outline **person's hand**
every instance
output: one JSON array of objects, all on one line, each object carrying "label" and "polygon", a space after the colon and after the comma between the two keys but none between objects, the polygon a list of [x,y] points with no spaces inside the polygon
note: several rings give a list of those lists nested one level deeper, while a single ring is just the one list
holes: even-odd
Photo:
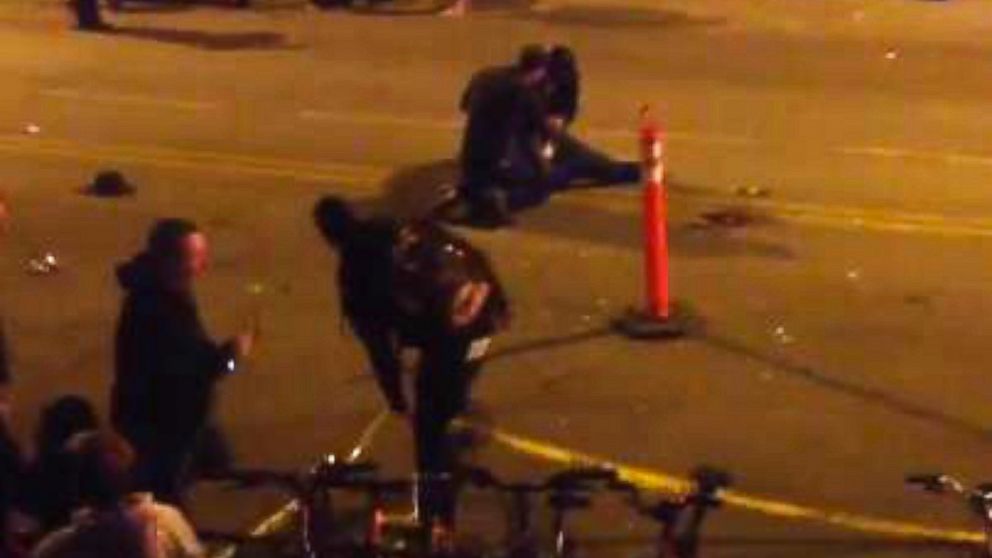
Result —
[{"label": "person's hand", "polygon": [[247,358],[253,352],[256,338],[254,332],[246,332],[238,335],[234,338],[234,348],[237,358]]}]

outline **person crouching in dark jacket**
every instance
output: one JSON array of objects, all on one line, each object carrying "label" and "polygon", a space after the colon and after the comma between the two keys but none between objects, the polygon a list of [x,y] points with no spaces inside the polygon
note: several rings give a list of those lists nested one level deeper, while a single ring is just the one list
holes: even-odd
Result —
[{"label": "person crouching in dark jacket", "polygon": [[546,138],[545,117],[540,89],[545,78],[547,53],[541,45],[532,45],[523,49],[515,65],[483,69],[472,76],[461,97],[460,109],[467,115],[459,159],[461,174],[458,194],[467,203],[470,221],[482,226],[495,227],[511,224],[511,211],[539,204],[547,197],[543,185],[548,166],[540,151]]},{"label": "person crouching in dark jacket", "polygon": [[390,408],[397,414],[409,412],[402,386],[400,352],[404,346],[419,349],[420,355],[413,417],[418,471],[425,480],[417,494],[424,525],[439,522],[443,526],[452,519],[453,507],[450,493],[433,482],[450,472],[455,462],[446,435],[450,421],[465,410],[472,381],[478,371],[492,335],[508,325],[509,309],[504,291],[485,255],[465,240],[430,222],[401,222],[389,219],[359,219],[347,203],[336,197],[324,197],[314,208],[315,223],[330,246],[339,252],[338,287],[343,312],[368,353],[375,374]]},{"label": "person crouching in dark jacket", "polygon": [[[235,370],[238,359],[248,356],[255,337],[250,333],[244,333],[225,343],[218,344],[208,336],[201,321],[193,290],[194,282],[207,270],[208,250],[206,238],[193,223],[178,218],[158,221],[150,233],[145,250],[117,268],[117,278],[126,293],[116,332],[116,368],[111,400],[111,417],[114,427],[126,437],[137,452],[137,478],[141,488],[150,491],[161,501],[181,504],[184,478],[194,457],[202,457],[201,451],[212,451],[219,456],[213,466],[219,470],[229,464],[225,447],[217,447],[222,439],[212,425],[211,412],[215,384],[224,374]],[[215,446],[208,449],[201,443],[209,437]]]}]

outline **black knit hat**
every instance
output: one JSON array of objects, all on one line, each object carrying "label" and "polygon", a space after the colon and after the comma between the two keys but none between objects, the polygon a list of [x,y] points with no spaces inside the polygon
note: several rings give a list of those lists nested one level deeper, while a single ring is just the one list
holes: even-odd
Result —
[{"label": "black knit hat", "polygon": [[98,173],[91,184],[86,189],[86,193],[99,197],[118,197],[132,195],[135,191],[135,186],[126,179],[121,172],[114,170],[105,170]]}]

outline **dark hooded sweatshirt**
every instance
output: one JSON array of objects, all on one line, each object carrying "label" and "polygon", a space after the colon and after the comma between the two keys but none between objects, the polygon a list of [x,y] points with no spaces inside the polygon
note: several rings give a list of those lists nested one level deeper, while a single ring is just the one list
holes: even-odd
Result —
[{"label": "dark hooded sweatshirt", "polygon": [[[432,223],[400,223],[386,218],[356,222],[347,242],[342,243],[338,281],[343,310],[353,328],[365,346],[385,397],[394,409],[405,409],[400,382],[400,347],[407,346],[427,349],[443,339],[458,336],[473,338],[489,335],[505,326],[509,318],[508,303],[503,289],[485,256],[463,239]],[[450,322],[450,307],[456,291],[468,281],[487,283],[493,289],[480,313],[470,324],[456,329]]]},{"label": "dark hooded sweatshirt", "polygon": [[116,332],[115,378],[111,401],[111,414],[114,425],[137,445],[151,441],[146,437],[182,439],[193,437],[206,420],[210,411],[215,381],[224,373],[233,357],[233,347],[229,344],[219,345],[208,337],[200,319],[196,302],[191,292],[167,289],[158,278],[149,255],[143,254],[117,268],[118,281],[126,294]]}]

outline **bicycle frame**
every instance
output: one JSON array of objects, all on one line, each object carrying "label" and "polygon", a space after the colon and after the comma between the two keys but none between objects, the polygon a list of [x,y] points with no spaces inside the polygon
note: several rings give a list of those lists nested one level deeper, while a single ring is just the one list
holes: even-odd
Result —
[{"label": "bicycle frame", "polygon": [[930,474],[908,475],[905,480],[907,484],[918,486],[926,491],[937,494],[952,494],[963,499],[976,517],[981,521],[985,535],[985,541],[982,547],[982,555],[986,558],[992,558],[992,483],[983,483],[971,488],[966,487],[964,483],[949,475],[940,473],[936,474]]}]

